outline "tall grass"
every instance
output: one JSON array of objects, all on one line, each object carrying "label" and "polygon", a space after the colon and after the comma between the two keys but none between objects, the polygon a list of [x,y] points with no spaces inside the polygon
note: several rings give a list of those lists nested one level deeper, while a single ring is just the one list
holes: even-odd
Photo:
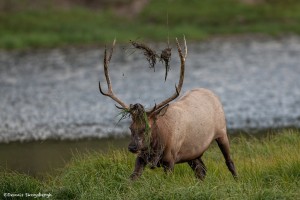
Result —
[{"label": "tall grass", "polygon": [[[234,180],[227,168],[221,153],[216,144],[213,144],[205,154],[203,159],[208,169],[207,176],[203,182],[196,179],[193,172],[187,164],[181,164],[175,165],[175,170],[173,174],[166,175],[161,168],[153,170],[146,168],[140,179],[135,182],[131,182],[128,178],[133,169],[134,163],[134,156],[126,151],[118,150],[111,151],[107,154],[92,153],[79,155],[76,155],[73,159],[61,172],[59,176],[51,177],[46,181],[42,183],[32,178],[22,175],[6,173],[0,175],[7,181],[0,181],[0,189],[7,191],[21,191],[29,190],[33,191],[50,192],[54,199],[296,199],[300,197],[300,192],[299,188],[300,184],[300,131],[285,130],[275,135],[270,135],[261,139],[254,138],[236,137],[231,140],[231,151],[239,176],[238,182]],[[28,178],[29,182],[24,182],[24,177]]]},{"label": "tall grass", "polygon": [[[124,17],[116,16],[113,11],[108,8],[105,10],[93,10],[86,8],[72,7],[69,9],[60,9],[59,6],[46,10],[42,8],[7,12],[0,12],[0,48],[8,49],[64,46],[71,45],[92,45],[104,43],[111,41],[116,37],[120,41],[127,42],[131,39],[137,39],[142,38],[147,40],[160,41],[166,41],[166,36],[177,37],[183,34],[190,40],[201,40],[216,35],[221,35],[249,33],[261,33],[275,35],[289,33],[300,34],[300,1],[296,0],[289,0],[285,1],[271,0],[255,5],[248,5],[236,0],[203,0],[199,1],[193,0],[189,1],[179,0],[166,1],[152,0],[150,2],[139,15],[131,19]],[[169,21],[167,26],[167,17]]]}]

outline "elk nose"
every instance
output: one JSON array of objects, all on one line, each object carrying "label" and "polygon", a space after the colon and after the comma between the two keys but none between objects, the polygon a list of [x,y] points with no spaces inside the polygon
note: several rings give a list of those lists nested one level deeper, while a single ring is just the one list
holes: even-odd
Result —
[{"label": "elk nose", "polygon": [[135,153],[139,150],[138,149],[136,145],[129,145],[128,148],[129,151],[133,153]]}]

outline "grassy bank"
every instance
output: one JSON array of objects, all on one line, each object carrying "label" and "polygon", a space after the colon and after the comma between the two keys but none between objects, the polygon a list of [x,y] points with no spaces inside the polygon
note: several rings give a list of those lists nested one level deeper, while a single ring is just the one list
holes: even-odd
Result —
[{"label": "grassy bank", "polygon": [[239,175],[239,180],[236,182],[231,176],[224,162],[220,151],[214,143],[206,153],[203,159],[208,169],[207,176],[204,182],[198,181],[194,176],[192,171],[187,164],[176,165],[174,173],[166,176],[161,168],[153,170],[147,168],[142,176],[138,181],[134,182],[129,181],[128,178],[133,169],[134,161],[134,156],[127,152],[119,150],[112,151],[107,154],[92,153],[81,155],[76,155],[73,159],[61,172],[59,176],[53,177],[49,177],[43,181],[24,175],[2,171],[0,174],[0,199],[3,198],[2,194],[6,192],[13,193],[51,193],[53,199],[230,199],[295,199],[299,198],[300,194],[299,188],[300,184],[300,132],[287,130],[275,135],[271,135],[261,139],[238,137],[231,139],[231,145],[232,153]]},{"label": "grassy bank", "polygon": [[[93,9],[81,7],[71,7],[68,9],[60,9],[59,5],[53,6],[49,9],[42,8],[36,9],[23,9],[15,11],[13,9],[9,11],[0,13],[0,49],[18,49],[42,47],[52,47],[74,45],[93,45],[111,42],[115,36],[120,42],[127,42],[131,39],[143,39],[155,41],[165,41],[169,33],[171,37],[180,36],[184,33],[189,40],[200,40],[217,35],[221,35],[251,33],[261,33],[271,35],[276,35],[289,33],[296,34],[300,34],[300,1],[296,0],[278,1],[280,0],[269,0],[259,4],[249,5],[237,0],[213,0],[191,1],[178,0],[166,1],[152,0],[138,15],[132,18],[128,18],[116,15],[112,8],[108,7],[104,9]],[[169,26],[167,26],[167,12],[169,17]]]}]

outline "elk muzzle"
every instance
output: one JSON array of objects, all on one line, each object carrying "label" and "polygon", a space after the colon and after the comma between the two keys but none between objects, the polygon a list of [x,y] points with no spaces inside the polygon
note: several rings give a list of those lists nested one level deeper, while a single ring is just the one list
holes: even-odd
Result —
[{"label": "elk muzzle", "polygon": [[137,153],[138,151],[138,146],[134,144],[130,143],[128,146],[128,150],[132,153]]},{"label": "elk muzzle", "polygon": [[128,150],[133,153],[136,153],[143,150],[144,147],[143,142],[143,138],[137,136],[133,136],[135,137],[132,137],[131,141],[128,146]]}]

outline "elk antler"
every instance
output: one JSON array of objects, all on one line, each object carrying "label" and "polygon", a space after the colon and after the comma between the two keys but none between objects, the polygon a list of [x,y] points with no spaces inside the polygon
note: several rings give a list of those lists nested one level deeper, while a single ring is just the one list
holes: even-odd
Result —
[{"label": "elk antler", "polygon": [[115,95],[113,92],[111,83],[108,70],[109,63],[111,59],[113,52],[116,41],[115,39],[113,42],[113,43],[112,47],[111,47],[109,55],[107,55],[107,50],[105,46],[104,57],[104,72],[108,88],[108,89],[107,93],[103,92],[100,81],[99,82],[99,90],[102,95],[107,96],[111,98],[115,101],[125,109],[126,109],[130,108],[116,96]]},{"label": "elk antler", "polygon": [[184,37],[184,54],[183,56],[182,51],[178,41],[176,37],[176,42],[179,55],[181,63],[180,76],[180,78],[178,84],[178,88],[175,83],[175,88],[176,90],[174,94],[170,97],[159,104],[154,106],[152,110],[148,112],[149,114],[161,108],[170,102],[178,97],[181,91],[182,85],[183,85],[184,75],[185,65],[185,61],[187,54],[187,48],[185,36]]}]

